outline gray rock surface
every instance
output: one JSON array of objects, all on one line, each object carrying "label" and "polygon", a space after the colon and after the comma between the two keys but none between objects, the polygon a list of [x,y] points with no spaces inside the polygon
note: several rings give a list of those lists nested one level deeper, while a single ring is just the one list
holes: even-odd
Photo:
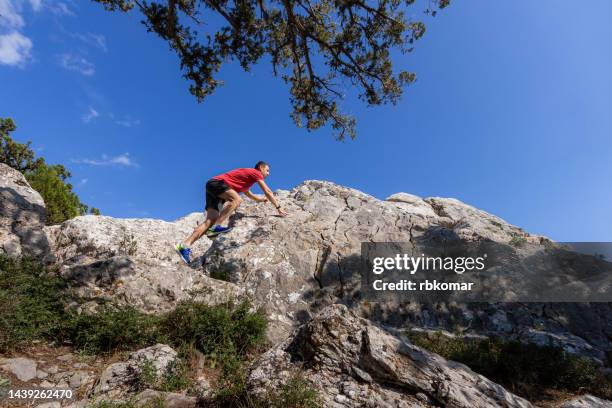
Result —
[{"label": "gray rock surface", "polygon": [[17,377],[21,381],[27,382],[37,377],[37,365],[35,361],[31,359],[21,357],[13,358],[8,358],[8,359],[0,357],[0,369],[11,373]]},{"label": "gray rock surface", "polygon": [[325,407],[422,407],[439,405],[460,408],[504,406],[526,408],[532,406],[529,402],[508,392],[504,388],[480,375],[461,364],[445,360],[439,356],[421,349],[379,328],[366,319],[359,318],[344,305],[332,305],[322,311],[308,323],[301,327],[293,337],[267,352],[254,364],[249,376],[248,384],[254,394],[263,396],[270,387],[277,389],[291,378],[299,369],[303,369],[301,376],[317,389]]},{"label": "gray rock surface", "polygon": [[0,252],[12,257],[26,255],[33,257],[42,258],[48,254],[49,248],[43,228],[45,221],[45,207],[44,202],[40,194],[31,188],[23,175],[19,172],[0,162]]},{"label": "gray rock surface", "polygon": [[[207,251],[204,269],[209,276],[223,276],[244,289],[268,314],[270,321],[269,339],[273,342],[281,341],[299,324],[304,322],[324,306],[339,302],[355,308],[373,320],[397,327],[421,327],[453,330],[458,329],[474,334],[497,334],[509,339],[524,341],[551,341],[569,351],[589,356],[601,363],[606,363],[606,353],[612,352],[612,306],[608,303],[515,303],[468,304],[457,302],[401,303],[393,302],[370,305],[359,301],[360,277],[358,272],[362,242],[418,242],[437,239],[476,243],[489,240],[500,247],[510,257],[530,261],[536,251],[543,251],[551,242],[544,237],[531,235],[499,218],[454,199],[432,198],[423,199],[404,193],[393,194],[388,201],[382,201],[361,192],[325,181],[307,181],[290,191],[277,191],[283,206],[291,215],[285,218],[276,217],[274,208],[246,200],[229,222],[234,228],[230,234],[220,236]],[[506,292],[504,286],[492,281],[492,290]],[[515,274],[523,273],[522,264],[517,263]],[[524,244],[517,246],[511,243],[517,239]]]},{"label": "gray rock surface", "polygon": [[[369,304],[360,297],[359,261],[362,242],[408,242],[416,246],[420,242],[492,242],[499,245],[508,256],[523,262],[551,242],[544,237],[531,235],[493,215],[451,198],[423,198],[400,192],[383,201],[353,189],[322,181],[307,181],[292,190],[275,193],[290,216],[281,219],[269,204],[257,204],[246,199],[230,220],[233,231],[212,241],[204,237],[192,248],[197,259],[189,266],[184,265],[172,247],[203,221],[203,214],[193,214],[172,222],[149,219],[118,219],[102,216],[80,216],[56,226],[44,227],[44,203],[19,173],[0,164],[0,251],[15,257],[22,254],[40,257],[58,266],[59,274],[67,279],[80,311],[94,311],[99,299],[132,305],[151,314],[172,309],[181,300],[192,298],[214,304],[246,295],[267,312],[270,323],[268,337],[275,346],[262,356],[252,370],[249,384],[256,393],[268,386],[277,386],[303,367],[306,379],[323,392],[327,406],[488,406],[526,407],[530,404],[457,363],[453,363],[419,349],[389,333],[408,328],[459,330],[469,336],[500,335],[507,339],[559,345],[570,352],[588,356],[605,365],[610,365],[612,330],[612,306],[608,303],[506,303],[468,304],[451,301],[422,303],[396,302]],[[160,373],[177,353],[162,345],[133,353],[128,360],[107,367],[90,391],[90,398],[120,398],[134,391],[130,388],[142,362],[151,360]],[[46,384],[82,387],[94,379],[86,370],[56,373],[42,381]],[[206,377],[200,386],[202,395],[209,393]]]},{"label": "gray rock surface", "polygon": [[178,393],[163,392],[152,390],[145,390],[137,395],[135,398],[135,404],[139,406],[156,402],[162,400],[165,408],[195,408],[197,403],[197,398],[188,396]]},{"label": "gray rock surface", "polygon": [[[146,312],[160,312],[172,309],[178,302],[192,297],[214,305],[241,295],[242,289],[231,283],[209,278],[196,269],[198,259],[191,268],[183,264],[174,249],[174,244],[185,238],[202,219],[202,215],[192,214],[173,223],[149,219],[116,219],[111,217],[87,215],[69,220],[60,225],[45,228],[54,256],[54,262],[60,266],[60,274],[67,279],[76,294],[83,300],[110,299],[120,304],[130,304]],[[211,244],[205,237],[194,246],[194,252],[202,254]]]},{"label": "gray rock surface", "polygon": [[557,407],[562,408],[612,408],[612,401],[605,400],[595,397],[591,395],[584,395],[564,402]]},{"label": "gray rock surface", "polygon": [[164,374],[168,367],[177,356],[177,352],[167,345],[157,344],[131,353],[127,361],[115,363],[107,367],[102,373],[89,396],[97,401],[112,399],[121,399],[131,392],[135,391],[136,381],[144,364],[149,361],[155,369],[155,373],[158,377]]}]

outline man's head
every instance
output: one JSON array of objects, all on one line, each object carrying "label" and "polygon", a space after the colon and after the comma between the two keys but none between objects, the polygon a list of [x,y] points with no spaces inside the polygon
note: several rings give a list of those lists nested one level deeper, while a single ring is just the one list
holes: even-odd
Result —
[{"label": "man's head", "polygon": [[269,164],[263,161],[258,161],[254,168],[258,170],[262,173],[264,177],[267,177],[270,173],[270,168]]}]

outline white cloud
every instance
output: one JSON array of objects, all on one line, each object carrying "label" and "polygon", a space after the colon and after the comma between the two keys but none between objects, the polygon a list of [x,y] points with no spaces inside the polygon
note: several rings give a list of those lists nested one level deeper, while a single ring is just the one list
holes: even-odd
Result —
[{"label": "white cloud", "polygon": [[15,66],[23,66],[30,58],[32,46],[32,41],[27,37],[16,31],[4,35],[0,35],[0,64]]},{"label": "white cloud", "polygon": [[86,178],[80,180],[76,187],[81,187],[85,185],[86,183],[87,185],[88,179]]},{"label": "white cloud", "polygon": [[39,11],[41,8],[42,4],[42,0],[31,0],[29,1],[31,6],[34,11]]},{"label": "white cloud", "polygon": [[52,5],[48,6],[52,13],[60,17],[63,16],[76,16],[76,15],[65,2],[59,2]]},{"label": "white cloud", "polygon": [[11,0],[0,0],[0,27],[3,27],[15,29],[19,29],[23,27],[25,23],[16,6]]},{"label": "white cloud", "polygon": [[86,113],[82,115],[82,121],[85,123],[90,123],[91,121],[99,116],[99,114],[94,108],[90,107],[87,109],[90,109]]},{"label": "white cloud", "polygon": [[72,162],[81,164],[85,164],[97,166],[113,166],[134,167],[138,167],[138,164],[129,157],[129,153],[125,153],[112,157],[110,157],[104,154],[103,154],[101,159],[92,159],[72,160]]},{"label": "white cloud", "polygon": [[131,127],[135,126],[140,125],[141,121],[138,119],[133,120],[131,119],[125,119],[123,120],[115,120],[115,122],[114,123],[121,126],[130,128]]},{"label": "white cloud", "polygon": [[59,64],[65,69],[77,72],[85,76],[91,76],[95,74],[95,67],[93,63],[81,56],[74,55],[69,53],[59,55]]},{"label": "white cloud", "polygon": [[88,32],[89,33],[69,33],[70,36],[79,40],[88,45],[93,46],[100,49],[105,52],[107,52],[107,48],[106,39],[104,35],[100,34],[96,34]]}]

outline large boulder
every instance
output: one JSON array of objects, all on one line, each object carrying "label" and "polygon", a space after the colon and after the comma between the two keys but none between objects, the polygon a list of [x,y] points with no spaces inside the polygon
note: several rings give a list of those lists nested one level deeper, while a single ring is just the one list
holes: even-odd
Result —
[{"label": "large boulder", "polygon": [[[612,348],[612,308],[610,303],[462,303],[457,301],[420,303],[412,302],[394,302],[369,304],[360,297],[360,277],[359,270],[362,242],[419,242],[423,240],[453,240],[470,243],[490,242],[499,247],[508,259],[519,259],[515,273],[523,273],[522,263],[533,262],[534,254],[552,244],[547,238],[529,234],[499,218],[454,199],[434,198],[423,199],[404,193],[394,194],[384,202],[359,191],[323,181],[307,181],[290,191],[277,191],[277,197],[291,216],[285,218],[277,217],[272,207],[245,200],[230,222],[234,228],[230,234],[220,236],[207,251],[204,269],[208,275],[227,279],[240,286],[267,311],[270,321],[269,339],[273,342],[282,341],[297,325],[305,322],[321,308],[334,303],[342,303],[356,309],[373,320],[397,327],[422,327],[464,331],[469,334],[499,335],[507,339],[558,345],[571,352],[592,357],[604,365]],[[493,281],[493,289],[504,292],[504,286],[496,287]],[[529,279],[522,283],[528,287]]]},{"label": "large boulder", "polygon": [[[55,264],[59,266],[59,272],[67,281],[81,301],[107,299],[119,304],[128,304],[147,312],[160,312],[170,310],[181,300],[196,299],[212,304],[221,303],[241,295],[242,290],[234,284],[210,278],[194,267],[202,262],[197,259],[191,267],[184,264],[174,249],[174,244],[183,240],[203,218],[202,214],[193,214],[173,222],[150,219],[117,219],[112,217],[88,215],[74,218],[59,225],[44,228],[51,246]],[[210,245],[210,241],[202,239],[193,248],[194,252],[202,255]]]},{"label": "large boulder", "polygon": [[527,408],[532,406],[528,401],[507,391],[501,386],[472,371],[464,365],[446,360],[439,356],[421,349],[359,317],[344,305],[333,305],[323,310],[308,323],[298,329],[292,337],[267,352],[256,361],[249,375],[248,385],[253,394],[263,396],[271,389],[278,389],[301,370],[301,377],[317,389],[325,407],[417,407],[446,406],[460,408],[486,407]]},{"label": "large boulder", "polygon": [[49,253],[49,247],[43,229],[45,222],[45,204],[39,193],[32,189],[23,175],[18,171],[0,162],[0,252],[12,257],[25,256],[37,258],[43,258]]},{"label": "large boulder", "polygon": [[151,374],[158,378],[163,376],[177,356],[177,352],[167,345],[157,344],[131,353],[126,361],[114,363],[107,367],[102,373],[96,383],[89,396],[92,399],[100,401],[107,400],[115,400],[125,398],[138,391],[142,385],[139,382],[139,376],[142,372],[143,368],[148,364],[151,368]]}]

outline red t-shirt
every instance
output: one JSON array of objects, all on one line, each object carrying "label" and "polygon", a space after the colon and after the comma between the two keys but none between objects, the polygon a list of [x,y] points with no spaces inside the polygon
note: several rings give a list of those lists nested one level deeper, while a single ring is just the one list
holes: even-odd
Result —
[{"label": "red t-shirt", "polygon": [[222,180],[229,186],[237,192],[242,193],[249,190],[252,185],[258,181],[264,179],[263,174],[258,169],[250,168],[239,168],[213,177],[213,179]]}]

